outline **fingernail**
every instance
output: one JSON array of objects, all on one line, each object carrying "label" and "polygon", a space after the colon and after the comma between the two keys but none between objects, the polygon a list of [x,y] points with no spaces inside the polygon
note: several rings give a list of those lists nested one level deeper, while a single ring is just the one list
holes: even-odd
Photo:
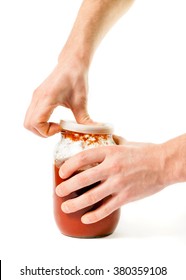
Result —
[{"label": "fingernail", "polygon": [[62,172],[60,168],[59,173],[59,175],[62,179],[66,177],[65,176],[63,172],[63,170]]},{"label": "fingernail", "polygon": [[61,208],[63,212],[68,213],[70,212],[69,207],[64,203],[62,203]]},{"label": "fingernail", "polygon": [[63,193],[63,191],[59,188],[57,186],[55,191],[58,196],[63,197],[64,196]]},{"label": "fingernail", "polygon": [[83,224],[90,224],[91,222],[91,221],[88,217],[84,216],[82,216],[81,221]]}]

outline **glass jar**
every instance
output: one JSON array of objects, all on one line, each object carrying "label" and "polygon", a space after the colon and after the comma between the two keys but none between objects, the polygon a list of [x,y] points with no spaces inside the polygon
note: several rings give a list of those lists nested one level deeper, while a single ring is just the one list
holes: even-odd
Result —
[{"label": "glass jar", "polygon": [[[56,195],[55,189],[63,180],[59,175],[59,169],[62,163],[69,158],[74,155],[84,150],[101,146],[116,145],[112,137],[112,127],[106,124],[96,125],[84,125],[66,121],[61,121],[61,125],[62,129],[60,142],[56,145],[54,160],[55,158],[54,167],[54,192],[53,196],[54,204],[54,217],[58,227],[62,234],[74,237],[90,238],[91,237],[101,237],[109,235],[114,231],[118,223],[120,214],[120,209],[116,210],[108,216],[101,220],[95,223],[89,224],[84,224],[81,222],[81,218],[86,212],[92,211],[101,206],[108,197],[102,200],[95,204],[82,209],[76,212],[67,214],[61,210],[61,204],[68,199],[72,199],[83,194],[84,193],[99,184],[99,182],[93,184],[76,191],[64,197],[60,197]],[[84,170],[80,170],[76,173],[82,172]],[[83,169],[90,168],[90,166]]]}]

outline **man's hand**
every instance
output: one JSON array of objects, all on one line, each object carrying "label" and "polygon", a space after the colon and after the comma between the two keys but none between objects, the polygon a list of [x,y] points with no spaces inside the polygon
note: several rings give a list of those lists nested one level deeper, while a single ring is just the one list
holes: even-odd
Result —
[{"label": "man's hand", "polygon": [[119,18],[128,10],[134,1],[135,0],[108,0],[102,1],[84,0],[79,10],[78,14],[66,43],[59,56],[59,62],[53,71],[45,81],[35,90],[29,107],[27,111],[24,123],[25,127],[38,135],[45,137],[50,136],[60,131],[60,125],[48,121],[54,109],[58,106],[64,106],[71,109],[78,123],[82,123],[87,124],[92,122],[87,111],[87,79],[89,67],[94,54],[98,46],[105,35]]},{"label": "man's hand", "polygon": [[[62,211],[69,213],[77,211],[85,207],[92,205],[105,198],[108,198],[106,202],[94,211],[86,213],[82,218],[82,222],[86,224],[96,222],[102,219],[123,205],[130,202],[155,194],[167,186],[176,183],[186,181],[186,135],[183,135],[162,144],[155,144],[143,143],[127,142],[117,137],[117,142],[123,145],[110,146],[94,148],[84,151],[67,160],[60,168],[59,174],[64,180],[56,189],[57,196],[65,196],[72,192],[95,183],[100,182],[96,187],[73,199],[65,201],[62,205]],[[86,165],[95,166],[69,178],[69,177]]]},{"label": "man's hand", "polygon": [[60,56],[60,61],[53,71],[45,81],[34,91],[31,103],[27,111],[24,123],[24,126],[28,129],[40,136],[47,137],[52,135],[60,131],[61,129],[59,124],[53,123],[48,121],[54,109],[58,106],[64,106],[72,110],[77,122],[86,124],[92,122],[88,114],[87,109],[87,90],[88,86],[87,77],[87,69],[83,66],[82,62],[79,62],[76,57],[68,58],[65,54]]}]

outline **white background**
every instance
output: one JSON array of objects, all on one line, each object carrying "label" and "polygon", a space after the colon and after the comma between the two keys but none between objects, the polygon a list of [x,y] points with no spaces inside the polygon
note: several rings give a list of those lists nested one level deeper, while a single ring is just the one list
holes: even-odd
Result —
[{"label": "white background", "polygon": [[[2,280],[19,279],[41,279],[35,276],[20,276],[20,269],[26,265],[31,268],[43,267],[50,268],[73,268],[76,264],[81,268],[103,268],[113,270],[114,266],[167,266],[168,276],[146,277],[142,279],[186,279],[185,263],[186,237],[186,184],[172,185],[160,193],[149,198],[124,206],[120,222],[115,233],[107,238],[97,239],[75,239],[63,236],[59,232],[54,222],[52,208],[52,166],[54,145],[59,139],[58,135],[45,140],[23,129],[24,116],[34,90],[52,70],[56,63],[58,55],[67,38],[80,5],[82,1],[48,0],[17,1],[5,0],[0,2],[0,114],[1,123],[0,168],[0,258],[2,262]],[[186,132],[186,105],[185,101],[186,85],[186,16],[186,4],[184,0],[142,0],[136,1],[131,9],[113,28],[103,41],[94,58],[90,72],[89,83],[89,112],[94,120],[111,122],[115,127],[115,133],[123,135],[127,140],[160,143]],[[58,108],[52,117],[57,121],[71,117],[71,113],[63,108]],[[42,279],[95,279],[95,276],[77,277],[64,276],[58,277],[47,276]],[[125,279],[124,275],[114,277],[111,273],[96,279]],[[136,275],[126,279],[138,279]]]}]

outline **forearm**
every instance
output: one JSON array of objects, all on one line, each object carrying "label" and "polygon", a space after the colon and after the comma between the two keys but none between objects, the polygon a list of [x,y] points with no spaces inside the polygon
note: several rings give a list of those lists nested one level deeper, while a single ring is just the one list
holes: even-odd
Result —
[{"label": "forearm", "polygon": [[163,151],[163,155],[164,161],[163,159],[164,165],[164,176],[165,184],[168,185],[181,182],[185,182],[186,180],[186,134],[185,134],[178,137],[168,141],[162,145]]},{"label": "forearm", "polygon": [[135,0],[84,0],[80,8],[76,19],[71,32],[67,41],[64,48],[59,57],[59,62],[63,52],[70,52],[74,54],[85,63],[86,66],[89,66],[95,51],[101,41],[105,35],[119,18],[128,10],[134,1]]}]

